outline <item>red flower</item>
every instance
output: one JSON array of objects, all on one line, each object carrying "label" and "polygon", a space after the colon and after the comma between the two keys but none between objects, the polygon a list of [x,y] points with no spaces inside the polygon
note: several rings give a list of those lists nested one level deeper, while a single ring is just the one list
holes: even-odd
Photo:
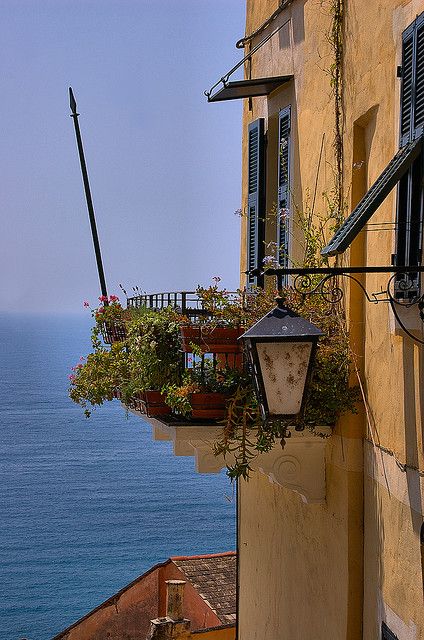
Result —
[{"label": "red flower", "polygon": [[109,301],[112,302],[118,302],[119,300],[118,296],[114,295],[112,295],[109,297]]},{"label": "red flower", "polygon": [[98,298],[100,302],[108,302],[108,297],[103,295]]},{"label": "red flower", "polygon": [[85,307],[89,307],[90,305],[88,301],[84,301],[83,306]]}]

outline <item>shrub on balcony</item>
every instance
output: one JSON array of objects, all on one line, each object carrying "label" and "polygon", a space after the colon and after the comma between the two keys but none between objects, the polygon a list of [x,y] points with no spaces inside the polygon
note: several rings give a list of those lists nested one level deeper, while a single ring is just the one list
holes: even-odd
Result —
[{"label": "shrub on balcony", "polygon": [[90,415],[89,406],[101,405],[105,400],[111,400],[118,395],[126,404],[130,404],[139,394],[148,390],[160,391],[165,385],[178,383],[181,378],[181,360],[179,330],[179,315],[170,308],[155,311],[144,308],[130,311],[126,318],[127,336],[125,340],[113,343],[108,350],[100,340],[101,329],[97,322],[92,331],[92,340],[93,352],[89,354],[84,362],[77,365],[70,377],[71,384],[69,394],[72,400],[84,407],[86,416]]}]

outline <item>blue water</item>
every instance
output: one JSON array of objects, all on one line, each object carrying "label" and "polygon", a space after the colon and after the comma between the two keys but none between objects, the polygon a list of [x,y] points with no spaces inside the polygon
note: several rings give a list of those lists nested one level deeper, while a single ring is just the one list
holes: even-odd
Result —
[{"label": "blue water", "polygon": [[55,318],[2,316],[0,324],[0,640],[47,640],[156,563],[172,555],[208,553],[234,549],[235,509],[231,486],[225,475],[201,475],[194,472],[194,458],[174,457],[171,443],[152,441],[151,427],[133,415],[127,416],[117,400],[95,411],[88,421],[67,396],[68,371],[89,349],[89,320],[78,317]]}]

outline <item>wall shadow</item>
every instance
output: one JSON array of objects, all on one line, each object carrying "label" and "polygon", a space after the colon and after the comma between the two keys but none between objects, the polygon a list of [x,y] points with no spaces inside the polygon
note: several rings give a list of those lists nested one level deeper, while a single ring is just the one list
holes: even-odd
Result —
[{"label": "wall shadow", "polygon": [[[415,532],[419,537],[423,520],[420,511],[421,498],[419,474],[415,471],[419,466],[418,450],[424,427],[421,419],[421,426],[417,417],[424,415],[424,372],[424,356],[422,348],[420,351],[418,368],[415,367],[414,356],[415,347],[411,340],[403,339],[403,376],[404,410],[405,461],[412,468],[405,468],[412,525]],[[421,433],[419,438],[419,429]]]}]

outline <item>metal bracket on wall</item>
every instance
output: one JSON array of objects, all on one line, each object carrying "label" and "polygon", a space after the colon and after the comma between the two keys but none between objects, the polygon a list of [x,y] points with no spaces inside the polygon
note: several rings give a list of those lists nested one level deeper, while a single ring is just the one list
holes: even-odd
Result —
[{"label": "metal bracket on wall", "polygon": [[[408,291],[412,284],[407,274],[416,273],[424,273],[424,266],[386,266],[340,267],[294,268],[278,268],[256,269],[249,273],[253,275],[275,276],[277,281],[277,289],[281,290],[285,281],[291,277],[291,286],[295,291],[303,296],[319,295],[328,302],[334,304],[340,303],[345,295],[338,278],[342,277],[353,281],[359,286],[368,302],[375,304],[386,302],[390,304],[396,319],[400,326],[407,335],[420,344],[424,344],[424,341],[413,335],[404,325],[399,316],[398,309],[417,306],[421,320],[424,322],[424,295],[418,296],[409,296]],[[369,293],[361,282],[356,276],[363,274],[379,274],[391,274],[384,288],[377,292]],[[392,289],[395,282],[397,290],[395,295]]]}]

